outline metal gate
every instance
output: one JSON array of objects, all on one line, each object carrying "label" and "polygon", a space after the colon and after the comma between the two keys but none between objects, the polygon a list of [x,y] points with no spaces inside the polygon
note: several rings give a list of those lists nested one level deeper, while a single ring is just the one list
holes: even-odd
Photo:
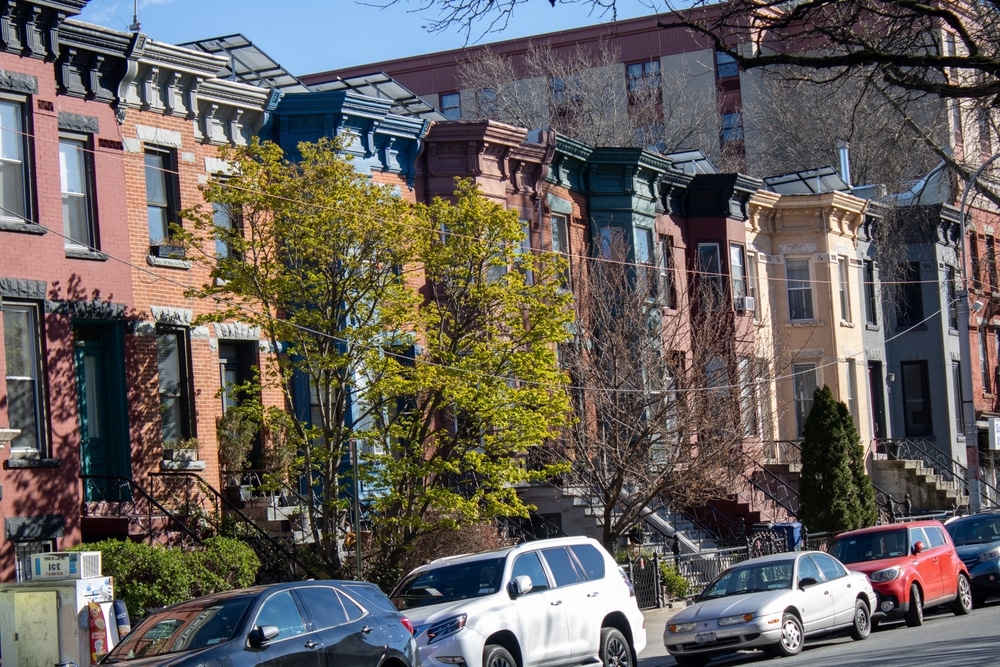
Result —
[{"label": "metal gate", "polygon": [[661,591],[659,567],[660,557],[655,554],[651,556],[640,555],[629,559],[624,567],[635,589],[636,600],[639,608],[644,609],[658,608],[663,604]]}]

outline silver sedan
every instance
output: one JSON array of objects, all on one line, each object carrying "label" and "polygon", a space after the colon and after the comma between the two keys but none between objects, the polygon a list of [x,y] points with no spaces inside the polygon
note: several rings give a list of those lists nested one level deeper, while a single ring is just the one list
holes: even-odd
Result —
[{"label": "silver sedan", "polygon": [[681,667],[701,667],[714,655],[759,647],[772,655],[787,656],[799,653],[807,636],[846,631],[856,640],[866,639],[871,631],[871,610],[876,606],[876,595],[866,575],[848,571],[842,563],[824,552],[806,551],[775,554],[745,561],[728,568],[698,596],[692,605],[671,617],[664,631],[664,645]]}]

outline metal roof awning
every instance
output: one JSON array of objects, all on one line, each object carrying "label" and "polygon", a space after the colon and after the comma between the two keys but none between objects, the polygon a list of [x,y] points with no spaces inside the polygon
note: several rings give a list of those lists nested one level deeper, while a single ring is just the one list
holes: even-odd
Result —
[{"label": "metal roof awning", "polygon": [[423,118],[436,121],[447,120],[445,116],[436,110],[429,104],[383,72],[338,79],[308,86],[308,90],[315,92],[348,90],[365,96],[392,101],[391,112],[395,114]]},{"label": "metal roof awning", "polygon": [[764,182],[770,190],[782,195],[801,194],[815,194],[838,191],[843,192],[851,192],[850,187],[833,167],[828,166],[815,169],[794,172],[782,175],[763,178]]},{"label": "metal roof awning", "polygon": [[684,173],[691,174],[713,174],[718,173],[715,167],[704,155],[700,150],[690,150],[664,154],[663,157],[667,158],[671,163],[671,167]]},{"label": "metal roof awning", "polygon": [[185,43],[178,45],[216,55],[221,55],[229,58],[229,65],[220,72],[219,77],[267,89],[276,89],[286,92],[307,92],[308,88],[296,77],[288,72],[244,36],[238,33],[226,36],[210,38]]}]

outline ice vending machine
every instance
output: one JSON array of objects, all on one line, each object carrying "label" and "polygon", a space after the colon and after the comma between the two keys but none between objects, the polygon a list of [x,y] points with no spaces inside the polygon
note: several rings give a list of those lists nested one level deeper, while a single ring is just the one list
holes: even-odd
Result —
[{"label": "ice vending machine", "polygon": [[50,667],[62,663],[74,663],[80,667],[92,665],[119,640],[112,609],[114,599],[112,578],[101,575],[100,552],[57,552],[32,555],[31,580],[17,583],[0,584],[0,650],[3,667]]}]

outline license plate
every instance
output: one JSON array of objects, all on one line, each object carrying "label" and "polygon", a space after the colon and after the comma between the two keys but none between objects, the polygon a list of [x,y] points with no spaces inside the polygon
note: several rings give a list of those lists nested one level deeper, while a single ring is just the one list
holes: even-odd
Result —
[{"label": "license plate", "polygon": [[716,640],[716,632],[704,632],[702,633],[696,633],[695,638],[696,643],[703,644],[717,641]]}]

